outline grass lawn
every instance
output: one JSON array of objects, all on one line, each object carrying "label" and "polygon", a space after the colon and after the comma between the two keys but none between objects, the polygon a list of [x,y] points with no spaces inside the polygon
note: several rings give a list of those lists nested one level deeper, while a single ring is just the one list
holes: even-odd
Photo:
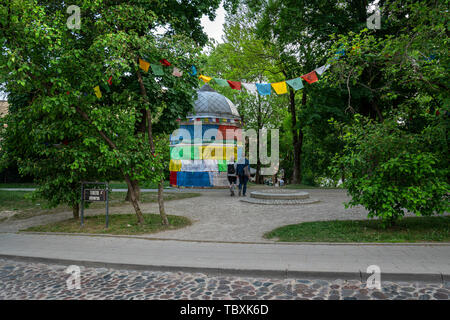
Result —
[{"label": "grass lawn", "polygon": [[53,232],[76,233],[90,233],[103,234],[126,235],[148,234],[166,230],[178,229],[190,225],[191,221],[185,217],[172,215],[168,215],[170,226],[163,226],[161,223],[161,218],[159,214],[144,214],[145,223],[141,227],[137,223],[137,219],[135,214],[115,214],[109,216],[109,228],[105,229],[105,214],[102,215],[85,217],[83,227],[80,226],[80,221],[72,219],[67,220],[40,226],[31,227],[20,231],[37,232]]},{"label": "grass lawn", "polygon": [[10,219],[24,219],[29,218],[36,215],[46,214],[50,214],[65,211],[72,210],[67,206],[62,205],[55,208],[50,209],[46,208],[47,202],[44,200],[37,200],[33,202],[30,197],[31,197],[32,192],[26,191],[0,191],[0,222],[1,222],[7,219],[2,212],[11,211],[15,214]]},{"label": "grass lawn", "polygon": [[275,238],[279,241],[292,242],[445,242],[450,241],[450,216],[436,216],[434,217],[407,217],[398,222],[396,226],[384,230],[381,226],[380,221],[375,220],[337,221],[328,221],[306,222],[294,225],[289,225],[277,228],[265,234],[265,238],[270,239]]},{"label": "grass lawn", "polygon": [[[26,219],[37,215],[57,213],[72,210],[68,205],[61,205],[55,208],[49,209],[46,207],[47,203],[44,199],[39,199],[33,202],[30,198],[32,192],[24,191],[0,191],[0,222],[8,219],[1,214],[2,211],[13,211],[17,212],[10,219]],[[128,204],[125,200],[126,192],[111,192],[109,195],[109,206],[113,207]],[[164,193],[164,200],[167,201],[183,199],[200,196],[199,193],[184,193]],[[141,195],[141,202],[146,203],[157,202],[157,192],[143,192]],[[104,208],[105,203],[95,202],[89,205],[89,208]]]}]

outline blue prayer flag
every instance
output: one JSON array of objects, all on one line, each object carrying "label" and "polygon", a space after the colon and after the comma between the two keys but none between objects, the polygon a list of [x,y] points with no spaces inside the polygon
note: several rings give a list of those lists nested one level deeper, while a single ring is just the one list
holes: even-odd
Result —
[{"label": "blue prayer flag", "polygon": [[271,93],[271,84],[269,83],[255,83],[257,89],[259,94],[262,95],[270,95]]},{"label": "blue prayer flag", "polygon": [[192,64],[191,69],[190,75],[192,76],[196,76],[197,74],[197,70],[195,66],[193,65]]}]

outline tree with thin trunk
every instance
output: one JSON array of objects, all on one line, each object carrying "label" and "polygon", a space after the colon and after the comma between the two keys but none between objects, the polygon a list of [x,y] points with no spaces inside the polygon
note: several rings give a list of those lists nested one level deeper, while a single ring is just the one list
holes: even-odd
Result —
[{"label": "tree with thin trunk", "polygon": [[[201,30],[199,18],[204,14],[211,15],[220,3],[215,0],[186,4],[183,11],[178,10],[180,5],[177,1],[155,1],[150,3],[139,1],[118,2],[108,1],[83,2],[81,6],[82,20],[81,29],[70,29],[67,25],[66,2],[44,1],[15,2],[0,3],[0,35],[5,51],[0,57],[0,80],[6,83],[7,91],[27,95],[25,106],[29,115],[18,122],[28,121],[30,127],[35,120],[33,149],[46,156],[47,163],[42,162],[42,178],[57,164],[51,157],[64,159],[65,179],[61,173],[60,185],[50,182],[41,190],[50,198],[53,191],[55,202],[65,201],[63,186],[71,187],[71,195],[78,193],[79,183],[86,177],[97,179],[121,175],[128,185],[130,200],[136,212],[138,223],[144,222],[137,195],[139,182],[156,179],[160,185],[159,199],[163,222],[167,224],[163,204],[163,171],[159,169],[164,159],[158,157],[158,150],[152,144],[154,124],[157,132],[168,133],[176,127],[176,119],[184,116],[191,110],[195,92],[196,81],[187,72],[207,39]],[[155,75],[151,69],[140,77],[137,56],[153,64],[159,64],[159,59],[166,59],[186,73],[180,78],[172,76],[172,67],[164,67],[163,76]],[[25,153],[26,157],[18,162],[22,172],[29,172],[40,159]],[[141,125],[147,128],[146,132],[135,132],[136,124],[143,118]],[[167,33],[161,35],[154,32],[161,24],[166,27]],[[70,200],[75,215],[77,199],[73,196]],[[146,92],[147,100],[137,84],[140,79]],[[98,86],[102,97],[97,97],[93,89]],[[24,142],[19,142],[20,148],[26,149]]]}]

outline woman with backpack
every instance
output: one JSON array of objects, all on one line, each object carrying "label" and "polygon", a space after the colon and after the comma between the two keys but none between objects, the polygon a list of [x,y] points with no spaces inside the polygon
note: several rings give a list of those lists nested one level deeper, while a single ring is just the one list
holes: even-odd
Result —
[{"label": "woman with backpack", "polygon": [[228,180],[230,184],[230,196],[234,196],[235,195],[234,190],[237,180],[236,167],[236,163],[235,163],[233,158],[231,158],[227,165],[227,172]]}]

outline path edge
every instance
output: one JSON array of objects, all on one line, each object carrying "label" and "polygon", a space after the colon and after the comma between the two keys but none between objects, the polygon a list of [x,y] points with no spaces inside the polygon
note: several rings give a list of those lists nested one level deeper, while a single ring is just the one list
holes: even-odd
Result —
[{"label": "path edge", "polygon": [[[9,260],[20,262],[39,263],[62,265],[75,265],[94,268],[102,268],[137,271],[181,272],[192,273],[203,273],[209,276],[231,276],[256,277],[269,277],[285,279],[314,279],[335,280],[339,279],[346,280],[357,280],[365,283],[369,275],[365,271],[351,272],[311,271],[285,270],[242,269],[201,267],[175,266],[121,263],[86,260],[65,259],[42,257],[0,254],[0,259]],[[398,282],[419,282],[444,283],[450,281],[450,275],[439,273],[381,273],[381,282],[385,281]]]}]

